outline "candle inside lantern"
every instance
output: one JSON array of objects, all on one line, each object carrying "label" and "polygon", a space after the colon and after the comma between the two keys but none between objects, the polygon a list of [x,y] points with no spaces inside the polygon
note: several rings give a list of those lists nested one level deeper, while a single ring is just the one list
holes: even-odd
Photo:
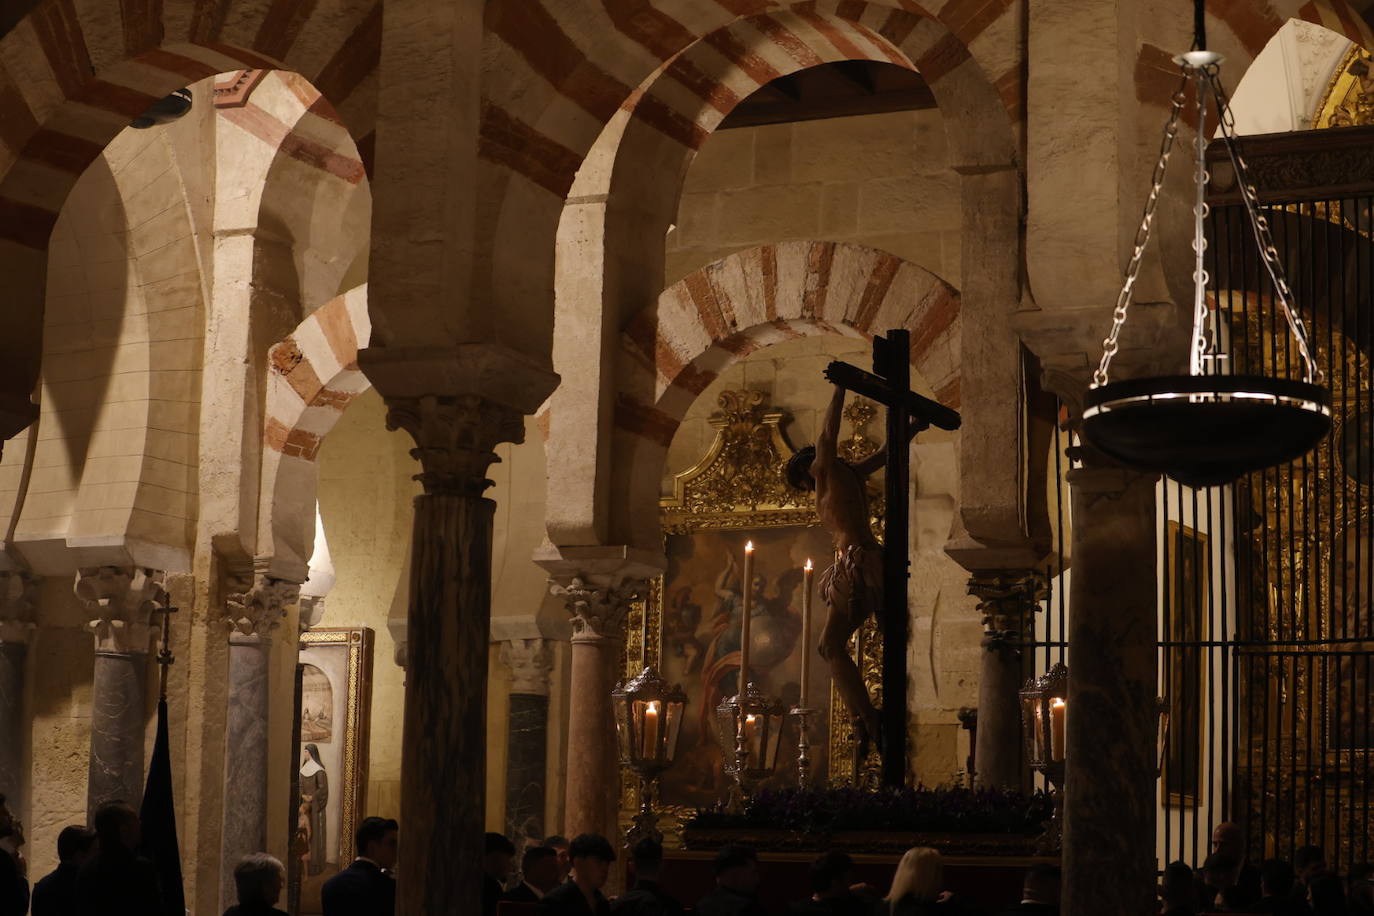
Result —
[{"label": "candle inside lantern", "polygon": [[738,694],[742,702],[746,694],[749,677],[750,647],[750,635],[752,608],[752,592],[754,547],[751,540],[744,547],[744,563],[743,568],[740,649],[740,671],[738,681]]},{"label": "candle inside lantern", "polygon": [[812,649],[812,613],[813,565],[809,557],[804,565],[802,604],[802,647],[800,697],[799,706],[804,709],[808,707],[810,670]]},{"label": "candle inside lantern", "polygon": [[1055,762],[1063,761],[1065,757],[1065,736],[1066,714],[1067,707],[1065,699],[1056,697],[1051,700],[1051,728],[1050,759]]},{"label": "candle inside lantern", "polygon": [[644,712],[642,734],[643,738],[641,752],[645,759],[656,760],[658,757],[657,750],[659,731],[659,702],[651,700],[647,704]]},{"label": "candle inside lantern", "polygon": [[750,767],[758,767],[762,765],[761,745],[762,741],[761,729],[758,727],[757,716],[753,714],[745,716],[744,729],[745,744],[749,755],[748,759]]}]

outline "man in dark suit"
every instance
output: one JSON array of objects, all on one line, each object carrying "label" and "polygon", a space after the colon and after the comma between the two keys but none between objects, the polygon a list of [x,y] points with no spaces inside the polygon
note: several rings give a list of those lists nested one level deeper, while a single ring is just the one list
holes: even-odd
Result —
[{"label": "man in dark suit", "polygon": [[561,871],[557,851],[549,846],[530,846],[523,853],[521,868],[522,882],[507,890],[501,899],[507,901],[525,903],[536,903],[561,882]]},{"label": "man in dark suit", "polygon": [[488,831],[484,837],[483,877],[483,916],[494,916],[498,903],[504,895],[506,884],[510,878],[511,867],[515,852],[514,844],[503,834]]},{"label": "man in dark suit", "polygon": [[757,854],[751,848],[738,845],[729,845],[719,850],[715,856],[714,865],[716,887],[697,902],[696,911],[699,916],[764,916],[764,911],[757,899],[759,878]]},{"label": "man in dark suit", "polygon": [[616,900],[611,907],[612,916],[681,916],[682,908],[679,902],[660,887],[659,882],[663,860],[663,845],[651,837],[644,837],[637,842],[631,852],[636,881],[633,889]]},{"label": "man in dark suit", "polygon": [[82,867],[77,877],[78,912],[86,916],[145,916],[164,913],[157,870],[153,863],[135,854],[141,843],[141,827],[138,812],[128,805],[120,802],[111,802],[98,809],[93,818],[99,849],[98,853]]},{"label": "man in dark suit", "polygon": [[357,858],[346,868],[325,882],[322,892],[323,916],[394,916],[396,891],[395,881],[388,872],[396,864],[397,852],[398,823],[393,819],[369,817],[362,821],[355,834]]},{"label": "man in dark suit", "polygon": [[540,912],[549,916],[609,916],[610,911],[608,902],[601,892],[609,876],[610,866],[615,860],[615,852],[607,838],[594,834],[581,834],[572,840],[569,851],[572,867],[571,878],[547,894],[540,902]]},{"label": "man in dark suit", "polygon": [[1059,866],[1045,863],[1039,863],[1028,868],[1023,879],[1022,897],[1019,904],[1004,911],[1002,916],[1056,916],[1059,912],[1061,870]]},{"label": "man in dark suit", "polygon": [[94,856],[96,845],[95,831],[85,826],[72,825],[66,827],[59,833],[57,844],[59,863],[56,869],[35,884],[32,895],[32,916],[74,916],[78,913],[76,897],[77,889],[77,877],[81,868]]}]

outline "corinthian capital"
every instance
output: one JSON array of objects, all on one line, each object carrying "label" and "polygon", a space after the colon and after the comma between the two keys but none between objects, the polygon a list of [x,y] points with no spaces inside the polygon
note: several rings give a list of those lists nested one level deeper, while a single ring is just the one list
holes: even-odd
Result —
[{"label": "corinthian capital", "polygon": [[271,633],[286,615],[288,607],[299,599],[300,584],[260,573],[231,577],[226,590],[227,594],[221,619],[232,635],[263,637]]},{"label": "corinthian capital", "polygon": [[541,638],[518,638],[502,641],[500,653],[501,661],[511,669],[512,677],[510,693],[547,696],[550,688],[550,677],[553,667],[553,655],[551,641]]},{"label": "corinthian capital", "polygon": [[11,643],[25,644],[33,628],[38,606],[38,579],[25,571],[0,572],[0,645]]},{"label": "corinthian capital", "polygon": [[566,609],[572,617],[572,642],[583,642],[621,639],[623,632],[623,624],[632,603],[647,592],[648,580],[643,578],[572,575],[564,583],[560,580],[553,580],[551,592],[564,599]]},{"label": "corinthian capital", "polygon": [[416,476],[428,494],[478,496],[493,483],[485,477],[489,465],[498,459],[493,449],[501,442],[522,442],[524,435],[523,414],[513,408],[476,395],[448,396],[425,395],[421,397],[388,399],[387,425],[389,429],[404,429],[417,443],[411,454],[422,465],[422,473]]},{"label": "corinthian capital", "polygon": [[74,584],[74,592],[86,607],[90,617],[88,625],[95,637],[97,652],[117,654],[145,653],[148,649],[153,614],[164,609],[168,602],[163,573],[157,570],[134,567],[100,566],[79,569]]},{"label": "corinthian capital", "polygon": [[984,647],[1017,649],[1026,630],[1031,627],[1036,612],[1047,593],[1044,573],[1037,570],[1004,570],[983,572],[974,575],[969,579],[968,593],[978,599],[978,607],[985,630]]}]

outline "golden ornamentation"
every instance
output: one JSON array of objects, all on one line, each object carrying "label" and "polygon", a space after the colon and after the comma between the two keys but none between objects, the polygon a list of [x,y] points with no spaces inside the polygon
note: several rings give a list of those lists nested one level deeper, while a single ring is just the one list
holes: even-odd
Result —
[{"label": "golden ornamentation", "polygon": [[837,452],[842,459],[851,464],[855,464],[877,452],[880,447],[879,443],[867,435],[867,427],[877,415],[876,407],[866,399],[857,396],[851,403],[844,408],[843,416],[851,425],[851,435],[837,444]]},{"label": "golden ornamentation", "polygon": [[1317,129],[1370,125],[1374,123],[1374,64],[1370,55],[1357,45],[1352,45],[1332,76],[1312,126]]},{"label": "golden ornamentation", "polygon": [[[703,457],[692,467],[674,477],[673,496],[660,499],[660,516],[664,534],[688,534],[695,531],[812,526],[819,524],[812,494],[793,490],[784,479],[785,466],[795,451],[780,431],[785,412],[767,405],[761,390],[723,391],[718,402],[721,408],[709,420],[718,433]],[[641,672],[642,639],[647,638],[646,663],[659,664],[664,582],[661,576],[652,580],[646,598],[633,603],[627,618],[619,669],[628,680]],[[857,747],[852,727],[832,686],[830,724],[830,786],[879,787],[881,762],[874,747],[865,761],[856,766]],[[849,643],[875,704],[881,705],[882,633],[873,614]],[[682,824],[696,813],[691,807],[655,806],[666,844],[682,846]],[[621,773],[619,821],[622,831],[631,825],[640,805],[640,779]],[[852,403],[845,414],[855,428],[845,444],[879,447],[865,436],[863,427],[870,420]],[[881,496],[881,489],[870,486],[870,502]],[[876,513],[876,530],[881,532],[881,512]]]}]

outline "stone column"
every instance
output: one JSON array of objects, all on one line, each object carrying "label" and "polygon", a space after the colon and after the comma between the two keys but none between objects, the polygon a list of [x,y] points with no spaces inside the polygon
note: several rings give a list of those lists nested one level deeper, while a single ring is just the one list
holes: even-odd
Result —
[{"label": "stone column", "polygon": [[1022,643],[1033,631],[1034,616],[1047,591],[1043,574],[1035,570],[1005,570],[975,573],[969,580],[968,593],[976,598],[985,630],[979,688],[977,741],[974,752],[977,785],[982,787],[1022,789],[1027,775],[1021,764],[1022,730],[1018,693],[1023,683]]},{"label": "stone column", "polygon": [[25,571],[0,572],[0,794],[6,795],[11,810],[18,813],[23,811],[28,781],[25,777],[23,760],[27,734],[23,717],[23,691],[25,680],[25,665],[28,643],[33,630],[37,607],[37,580]]},{"label": "stone column", "polygon": [[1068,472],[1072,491],[1073,541],[1069,628],[1069,683],[1063,849],[1063,912],[1068,916],[1150,912],[1156,885],[1156,773],[1157,731],[1156,478],[1116,468],[1085,467]]},{"label": "stone column", "polygon": [[500,657],[512,674],[509,698],[509,723],[506,777],[505,831],[519,846],[522,839],[537,842],[545,835],[544,824],[546,789],[550,675],[553,667],[552,641],[540,638],[506,640],[501,644]]},{"label": "stone column", "polygon": [[632,602],[646,591],[648,579],[620,572],[607,575],[587,574],[555,578],[554,593],[563,598],[572,619],[570,674],[570,702],[564,833],[572,835],[591,831],[615,840],[619,782],[614,719],[610,695],[617,682],[616,668],[625,618]]},{"label": "stone column", "polygon": [[485,716],[494,503],[481,495],[491,482],[484,477],[497,443],[524,439],[522,413],[476,396],[432,397],[388,398],[388,426],[408,431],[418,445],[411,453],[421,462],[424,493],[416,497],[406,655],[405,748],[402,764],[402,849],[399,862],[397,912],[409,916],[445,912],[477,912],[479,905],[485,774]]},{"label": "stone column", "polygon": [[80,569],[73,589],[90,614],[89,627],[95,636],[95,657],[92,696],[91,739],[88,792],[88,816],[110,801],[121,801],[139,807],[145,777],[144,760],[147,677],[147,658],[152,630],[152,615],[167,605],[162,572],[136,567],[103,566]]},{"label": "stone column", "polygon": [[272,634],[299,595],[299,584],[246,570],[226,582],[226,598],[220,622],[229,629],[228,691],[223,775],[223,815],[221,845],[221,904],[226,907],[235,900],[233,869],[242,856],[267,849],[268,734],[270,713],[269,683]]}]

